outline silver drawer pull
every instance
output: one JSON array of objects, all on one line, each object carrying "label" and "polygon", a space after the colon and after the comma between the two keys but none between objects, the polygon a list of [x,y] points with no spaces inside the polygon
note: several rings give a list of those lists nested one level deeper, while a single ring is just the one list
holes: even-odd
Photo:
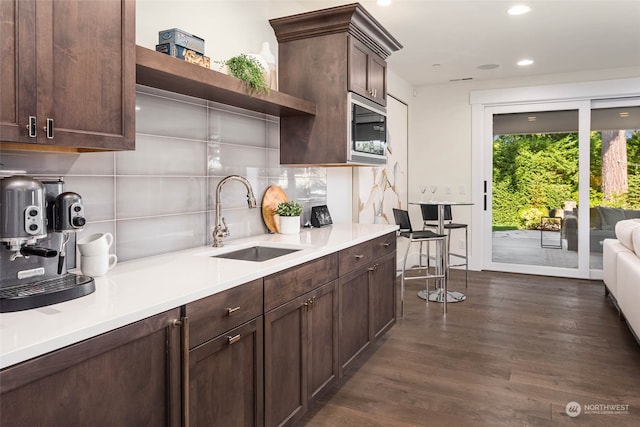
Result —
[{"label": "silver drawer pull", "polygon": [[236,306],[238,307],[231,308],[227,308],[227,315],[230,316],[231,316],[238,313],[240,310],[240,306]]},{"label": "silver drawer pull", "polygon": [[235,343],[241,340],[241,335],[239,334],[236,335],[232,337],[230,335],[228,338],[228,344],[230,345]]},{"label": "silver drawer pull", "polygon": [[386,243],[382,243],[381,245],[386,248],[390,246],[391,244],[388,242],[384,242]]},{"label": "silver drawer pull", "polygon": [[54,120],[50,118],[46,118],[46,125],[43,129],[45,132],[47,140],[48,139],[53,139],[54,137]]},{"label": "silver drawer pull", "polygon": [[362,254],[357,254],[353,256],[357,259],[361,259],[364,258],[364,255]]},{"label": "silver drawer pull", "polygon": [[26,126],[27,132],[28,130],[28,136],[31,138],[35,138],[37,135],[36,121],[36,117],[34,116],[29,116],[28,120],[28,124]]}]

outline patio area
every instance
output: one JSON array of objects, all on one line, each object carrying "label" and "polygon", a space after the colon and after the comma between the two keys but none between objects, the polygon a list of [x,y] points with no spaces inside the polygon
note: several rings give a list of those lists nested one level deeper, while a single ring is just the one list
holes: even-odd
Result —
[{"label": "patio area", "polygon": [[[565,239],[560,239],[559,231],[543,231],[541,246],[541,230],[507,230],[503,231],[494,231],[492,238],[493,262],[504,263],[534,265],[568,268],[578,268],[578,251],[567,250],[567,243]],[[602,252],[591,252],[590,257],[590,269],[602,269]],[[560,246],[561,243],[562,248],[546,246]]]}]

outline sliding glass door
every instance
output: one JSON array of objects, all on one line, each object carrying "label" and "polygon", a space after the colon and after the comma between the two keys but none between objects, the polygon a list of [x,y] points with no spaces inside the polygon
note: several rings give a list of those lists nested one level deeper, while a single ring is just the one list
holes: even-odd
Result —
[{"label": "sliding glass door", "polygon": [[591,153],[590,174],[589,239],[590,269],[602,269],[602,243],[605,238],[615,238],[615,224],[620,220],[640,217],[640,102],[632,100],[594,102],[591,111],[591,126],[590,147]]},{"label": "sliding glass door", "polygon": [[[546,105],[501,107],[487,110],[492,132],[491,175],[491,244],[489,265],[491,269],[529,273],[580,276],[579,245],[567,238],[568,229],[578,234],[578,209],[580,202],[580,146],[588,147],[588,140],[580,141],[580,109],[586,109],[586,103],[555,103]],[[567,219],[575,214],[575,220]]]},{"label": "sliding glass door", "polygon": [[485,151],[490,173],[486,180],[488,200],[485,212],[485,236],[491,236],[485,242],[485,268],[501,271],[588,278],[601,277],[602,261],[602,240],[615,236],[615,224],[618,220],[640,216],[640,103],[637,99],[624,101],[586,101],[488,107],[485,111],[485,129],[490,129],[491,149]]}]

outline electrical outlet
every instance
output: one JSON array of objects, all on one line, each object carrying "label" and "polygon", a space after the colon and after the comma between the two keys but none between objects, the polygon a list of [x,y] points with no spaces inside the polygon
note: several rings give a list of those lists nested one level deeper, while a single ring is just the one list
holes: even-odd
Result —
[{"label": "electrical outlet", "polygon": [[447,195],[451,195],[452,193],[452,187],[450,186],[446,186],[445,189],[445,191]]},{"label": "electrical outlet", "polygon": [[465,193],[465,187],[464,185],[460,185],[458,189],[458,191],[460,195],[464,195]]}]

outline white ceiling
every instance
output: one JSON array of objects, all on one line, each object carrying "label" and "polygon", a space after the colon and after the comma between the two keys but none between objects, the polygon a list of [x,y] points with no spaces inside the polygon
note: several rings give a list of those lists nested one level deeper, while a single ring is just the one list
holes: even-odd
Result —
[{"label": "white ceiling", "polygon": [[[640,0],[513,0],[392,0],[391,6],[383,7],[376,5],[376,0],[363,0],[359,3],[382,24],[404,47],[388,59],[389,66],[394,72],[414,86],[439,84],[459,79],[485,80],[580,71],[586,71],[640,66]],[[324,0],[302,0],[295,3],[304,10],[314,10],[352,2]],[[532,10],[525,15],[511,16],[506,13],[507,9],[515,4],[528,4]],[[527,67],[518,67],[515,62],[524,58],[534,59],[534,64]],[[499,64],[498,68],[487,70],[477,69],[483,64]],[[268,0],[276,4],[280,0]]]}]

